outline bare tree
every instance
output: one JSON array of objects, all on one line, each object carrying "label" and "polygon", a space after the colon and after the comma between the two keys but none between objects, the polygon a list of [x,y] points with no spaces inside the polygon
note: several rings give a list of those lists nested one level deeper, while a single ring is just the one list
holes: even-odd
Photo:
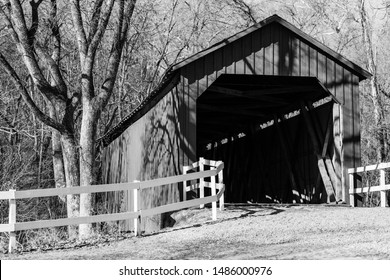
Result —
[{"label": "bare tree", "polygon": [[[74,0],[70,1],[71,15],[72,24],[59,22],[57,16],[58,4],[67,4],[56,0],[33,0],[28,3],[18,0],[3,0],[1,11],[2,18],[6,21],[8,31],[34,85],[47,100],[51,113],[46,113],[32,99],[22,77],[7,59],[5,54],[0,53],[0,62],[3,68],[10,76],[29,108],[39,120],[57,131],[60,135],[66,182],[67,187],[83,185],[90,185],[95,183],[93,170],[94,166],[95,144],[97,127],[101,114],[112,94],[122,54],[122,50],[127,37],[130,21],[137,0],[106,0],[86,1]],[[66,40],[73,40],[73,44],[77,46],[79,75],[77,91],[69,90],[70,85],[64,77],[61,56],[64,49],[62,41],[65,33],[74,35]],[[90,194],[81,194],[80,201],[74,196],[67,196],[68,217],[73,217],[78,215],[87,216],[92,214],[92,198]],[[95,65],[97,54],[101,49],[103,40],[111,40],[111,46],[108,54],[104,80],[98,84]],[[91,225],[79,225],[79,237],[88,237],[92,231]],[[49,25],[51,47],[45,46],[45,33],[38,31]],[[41,7],[49,7],[50,11],[49,21],[44,21],[41,15]],[[80,125],[76,113],[79,106],[81,108]]]},{"label": "bare tree", "polygon": [[383,124],[384,124],[385,117],[384,116],[383,99],[380,93],[380,86],[378,81],[377,68],[375,49],[372,39],[372,28],[371,23],[367,14],[366,5],[366,0],[361,0],[360,5],[360,20],[362,28],[363,45],[365,50],[368,69],[372,74],[372,76],[369,81],[370,85],[370,94],[373,105],[375,125],[376,131],[374,136],[378,143],[376,159],[378,162],[382,162],[386,161],[387,154],[388,150],[387,143],[387,136],[386,129]]}]

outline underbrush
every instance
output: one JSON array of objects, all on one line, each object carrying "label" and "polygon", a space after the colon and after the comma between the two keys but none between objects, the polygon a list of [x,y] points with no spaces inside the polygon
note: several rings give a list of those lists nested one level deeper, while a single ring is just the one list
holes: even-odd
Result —
[{"label": "underbrush", "polygon": [[[74,238],[69,238],[67,227],[62,227],[42,229],[30,230],[19,232],[17,232],[17,247],[14,253],[19,253],[35,251],[40,251],[55,250],[75,248],[86,246],[102,246],[110,242],[124,239],[133,236],[133,232],[121,232],[118,227],[117,223],[101,223],[97,224],[93,233],[90,237],[82,239]],[[4,254],[8,253],[8,248],[9,236],[7,232],[0,235],[0,253]]]}]

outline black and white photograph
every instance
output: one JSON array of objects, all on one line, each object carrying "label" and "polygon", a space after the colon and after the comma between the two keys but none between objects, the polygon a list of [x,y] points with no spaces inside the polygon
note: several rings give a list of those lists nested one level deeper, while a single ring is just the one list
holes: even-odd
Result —
[{"label": "black and white photograph", "polygon": [[382,277],[390,263],[390,0],[0,0],[0,255],[3,279],[49,279],[51,269],[57,271],[59,279],[77,278],[76,271],[84,271],[84,278],[107,279],[226,279],[307,279],[311,276],[363,279]]}]

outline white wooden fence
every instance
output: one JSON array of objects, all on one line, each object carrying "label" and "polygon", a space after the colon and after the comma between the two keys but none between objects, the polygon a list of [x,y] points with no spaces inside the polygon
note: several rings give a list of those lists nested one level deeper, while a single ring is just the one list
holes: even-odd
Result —
[{"label": "white wooden fence", "polygon": [[[186,201],[186,192],[199,188],[199,197],[202,198],[204,197],[204,188],[206,187],[211,188],[211,195],[214,196],[216,195],[216,191],[218,188],[219,200],[219,205],[221,212],[224,208],[224,194],[223,173],[221,170],[218,174],[218,183],[216,183],[216,176],[211,176],[211,181],[209,182],[205,181],[204,178],[200,178],[198,182],[193,183],[188,186],[188,181],[183,181],[183,201]],[[211,160],[207,160],[201,157],[199,161],[192,164],[192,165],[183,167],[183,174],[191,174],[187,172],[203,172],[207,166],[212,169],[218,168],[218,167],[222,162],[215,161]],[[215,221],[216,218],[216,209],[217,209],[216,205],[217,201],[213,201],[212,204],[212,216]],[[204,208],[204,204],[200,204],[200,208]]]},{"label": "white wooden fence", "polygon": [[[348,169],[350,189],[349,188],[350,200],[350,205],[354,208],[355,204],[354,198],[355,194],[363,193],[367,193],[376,191],[380,191],[381,207],[386,207],[387,202],[386,195],[386,190],[390,190],[390,184],[386,184],[386,176],[385,169],[390,168],[390,163],[381,163],[362,167],[352,168]],[[378,186],[362,187],[355,187],[356,177],[357,173],[361,173],[370,171],[374,171],[379,169],[380,173],[380,183]]]},{"label": "white wooden fence", "polygon": [[[141,218],[192,207],[212,203],[212,218],[216,220],[216,203],[219,199],[221,208],[223,210],[223,195],[225,188],[222,179],[222,172],[224,165],[222,161],[209,161],[202,159],[189,167],[183,168],[185,174],[181,175],[139,182],[125,183],[75,187],[26,190],[17,191],[15,190],[4,191],[0,192],[0,200],[9,200],[9,219],[8,224],[0,224],[0,232],[9,232],[9,252],[12,252],[16,247],[16,231],[53,227],[114,221],[130,219],[134,219],[134,232],[136,236],[141,234]],[[124,190],[133,190],[134,194],[134,211],[118,213],[48,220],[21,222],[16,222],[16,200],[32,198],[87,193],[95,193],[115,191],[122,191]],[[185,185],[184,198],[182,202],[174,203],[147,209],[140,209],[140,190],[160,186],[172,184],[181,182]],[[201,194],[200,198],[190,200],[186,201],[187,182],[194,181],[199,181],[198,185],[204,187],[210,187],[212,195],[207,197]],[[194,169],[194,166],[203,166],[206,164],[210,165],[212,169],[205,171],[201,170],[197,172],[187,173],[189,169]],[[211,178],[209,183],[203,180],[209,177]],[[218,176],[219,182],[215,183]],[[220,190],[216,194],[216,188]]]}]

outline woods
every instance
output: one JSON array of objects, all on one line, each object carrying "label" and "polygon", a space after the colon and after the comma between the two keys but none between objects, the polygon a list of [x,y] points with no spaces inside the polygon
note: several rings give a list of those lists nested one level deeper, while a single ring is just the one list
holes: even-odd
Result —
[{"label": "woods", "polygon": [[[182,1],[176,0],[166,0],[153,3],[141,0],[103,0],[87,1],[35,0],[29,1],[3,0],[1,4],[0,25],[0,78],[0,182],[1,190],[54,187],[86,186],[100,183],[100,160],[101,146],[99,140],[104,134],[137,106],[158,84],[169,66],[241,30],[270,15],[277,13],[319,41],[364,67],[374,75],[361,88],[362,160],[364,164],[388,161],[389,138],[388,123],[389,86],[388,75],[389,34],[388,29],[388,2],[375,0],[311,1],[299,0],[279,1],[219,0],[215,1],[197,0]],[[66,215],[72,217],[80,215],[85,216],[105,210],[97,197],[82,195],[48,200],[43,204],[38,201],[26,203],[26,212],[34,212],[36,216]],[[89,238],[93,231],[91,225],[82,225],[78,228],[69,227],[69,237]],[[6,210],[2,215],[3,220],[6,216]]]}]

